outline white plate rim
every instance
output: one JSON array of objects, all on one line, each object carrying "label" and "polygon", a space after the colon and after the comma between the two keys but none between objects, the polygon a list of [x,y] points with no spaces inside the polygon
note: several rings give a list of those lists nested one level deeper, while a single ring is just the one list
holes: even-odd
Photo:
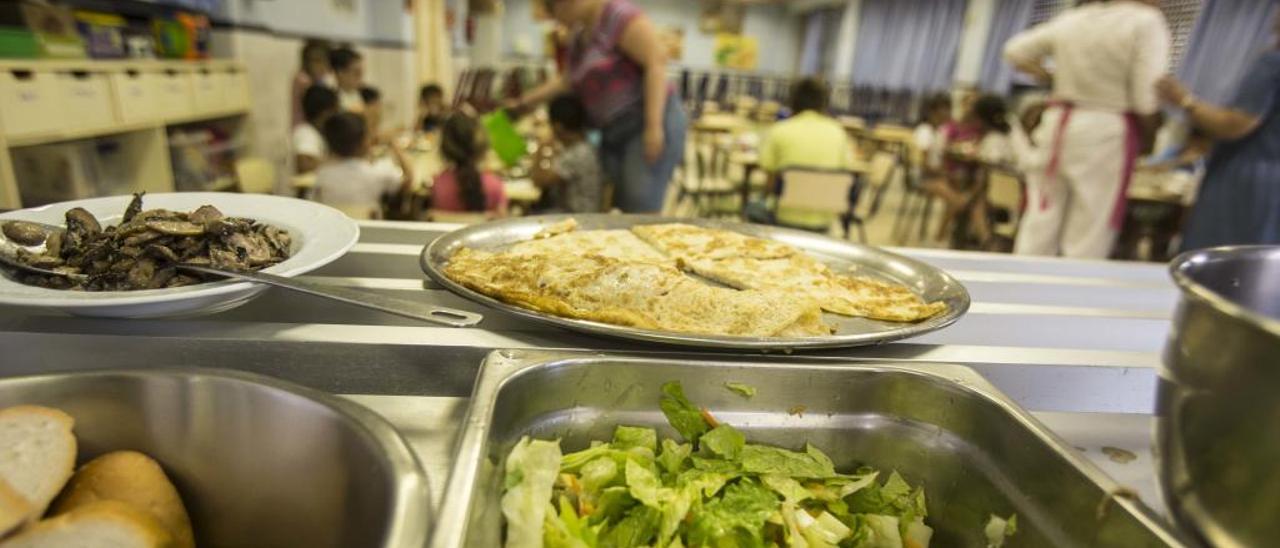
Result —
[{"label": "white plate rim", "polygon": [[[229,280],[177,288],[133,291],[89,292],[50,289],[22,284],[5,276],[0,276],[0,304],[6,305],[85,310],[168,303],[232,295],[252,290],[259,284]],[[177,200],[207,203],[226,211],[222,206],[232,202],[250,203],[276,202],[282,207],[311,211],[315,216],[327,219],[329,227],[345,233],[340,241],[322,242],[327,247],[305,262],[300,258],[312,243],[305,240],[301,249],[289,259],[262,271],[286,277],[302,275],[322,267],[345,255],[359,240],[359,225],[339,210],[316,202],[274,195],[215,192],[148,193],[144,198],[144,208],[152,209],[155,201]],[[74,200],[1,213],[0,220],[42,220],[35,215],[56,211],[61,212],[77,207],[93,208],[119,202],[121,213],[132,197],[125,195]],[[28,295],[5,291],[10,284],[20,285],[36,292]],[[270,218],[254,218],[268,224],[274,224]]]}]

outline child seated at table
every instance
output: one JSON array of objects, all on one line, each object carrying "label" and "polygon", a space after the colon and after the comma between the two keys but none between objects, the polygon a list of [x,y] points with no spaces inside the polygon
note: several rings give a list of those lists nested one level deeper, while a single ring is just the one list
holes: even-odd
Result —
[{"label": "child seated at table", "polygon": [[361,98],[365,106],[364,113],[369,129],[376,137],[381,129],[382,115],[382,97],[381,93],[378,89],[371,86],[362,86],[359,91]]},{"label": "child seated at table", "polygon": [[[325,140],[334,160],[317,170],[315,200],[341,210],[354,218],[370,219],[382,217],[382,198],[389,195],[405,196],[414,180],[411,166],[403,151],[393,143],[389,148],[393,162],[375,161],[369,158],[373,136],[363,115],[349,112],[341,112],[330,117],[323,126]],[[399,201],[408,205],[408,199]]]},{"label": "child seated at table", "polygon": [[577,97],[570,95],[562,95],[549,102],[548,112],[553,134],[561,150],[553,160],[538,158],[531,172],[531,178],[535,184],[549,194],[546,202],[549,206],[546,212],[590,213],[602,211],[602,196],[603,178],[597,151],[586,138],[587,116],[585,108]]},{"label": "child seated at table", "polygon": [[432,209],[447,212],[469,212],[484,213],[488,217],[505,217],[508,203],[503,182],[495,175],[481,170],[480,165],[489,149],[488,135],[476,119],[463,113],[456,113],[448,118],[442,128],[440,152],[450,167],[435,177],[432,189]]},{"label": "child seated at table", "polygon": [[448,115],[448,107],[445,102],[443,90],[438,84],[426,84],[420,89],[417,118],[418,122],[417,126],[420,131],[429,133],[440,129]]},{"label": "child seated at table", "polygon": [[327,149],[321,130],[325,121],[338,111],[339,99],[334,89],[321,85],[313,85],[304,92],[301,100],[303,113],[305,120],[292,129],[291,146],[295,160],[295,173],[300,175],[314,172],[327,156]]}]

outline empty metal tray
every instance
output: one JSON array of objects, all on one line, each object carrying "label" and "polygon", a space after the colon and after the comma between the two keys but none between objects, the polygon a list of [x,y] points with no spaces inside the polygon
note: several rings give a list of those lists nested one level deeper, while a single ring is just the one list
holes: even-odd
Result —
[{"label": "empty metal tray", "polygon": [[[609,440],[617,424],[655,426],[663,436],[674,436],[658,407],[662,383],[680,380],[691,400],[712,410],[719,419],[743,430],[750,441],[800,449],[808,441],[830,454],[840,470],[852,470],[858,463],[901,472],[911,484],[923,484],[929,497],[929,523],[935,530],[933,546],[985,546],[984,526],[989,515],[1018,514],[1019,530],[1006,546],[1063,546],[1114,547],[1182,546],[1178,538],[1147,506],[1124,499],[1106,500],[1120,487],[970,369],[956,365],[855,363],[817,358],[790,358],[783,362],[745,357],[740,362],[712,361],[696,357],[648,357],[503,350],[489,355],[479,375],[432,544],[436,548],[463,546],[499,546],[503,529],[500,506],[502,460],[522,434],[545,439],[561,438],[565,451],[583,449],[592,439]],[[750,400],[724,388],[729,381],[751,384],[760,391]]]}]

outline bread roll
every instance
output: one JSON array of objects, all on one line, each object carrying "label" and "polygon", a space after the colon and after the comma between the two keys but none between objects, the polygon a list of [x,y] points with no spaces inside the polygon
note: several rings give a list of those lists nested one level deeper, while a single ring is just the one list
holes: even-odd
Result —
[{"label": "bread roll", "polygon": [[0,479],[0,539],[28,520],[32,513],[31,504],[17,492],[7,481]]},{"label": "bread roll", "polygon": [[64,548],[68,547],[85,548],[170,548],[174,545],[168,531],[150,514],[125,503],[113,501],[99,501],[78,508],[70,512],[36,523],[2,544],[3,548]]},{"label": "bread roll", "polygon": [[133,451],[118,451],[99,456],[81,467],[72,477],[63,493],[54,504],[53,515],[60,515],[100,501],[115,501],[131,505],[152,515],[168,531],[176,548],[194,548],[194,542],[191,524],[179,494],[158,463],[146,455]]},{"label": "bread roll", "polygon": [[60,491],[71,475],[76,457],[76,441],[72,433],[74,419],[62,411],[46,407],[23,405],[0,410],[0,454],[5,456],[0,462],[0,477],[30,505],[29,519],[33,521],[41,517],[52,500]]}]

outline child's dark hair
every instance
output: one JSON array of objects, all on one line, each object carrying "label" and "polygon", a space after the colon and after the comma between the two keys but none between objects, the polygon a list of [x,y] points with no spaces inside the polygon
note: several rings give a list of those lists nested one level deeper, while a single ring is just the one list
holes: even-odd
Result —
[{"label": "child's dark hair", "polygon": [[327,59],[330,53],[330,46],[327,41],[315,39],[308,39],[305,43],[301,51],[301,66],[305,69],[310,57],[313,53],[323,54]]},{"label": "child's dark hair", "polygon": [[335,71],[341,71],[347,68],[355,62],[362,58],[360,54],[348,47],[340,47],[329,52],[329,60],[331,68]]},{"label": "child's dark hair", "polygon": [[1011,129],[1007,119],[1008,112],[1006,104],[1001,96],[987,94],[979,97],[973,106],[973,112],[976,118],[988,128],[1003,133],[1008,133]]},{"label": "child's dark hair", "polygon": [[549,118],[552,123],[558,124],[565,129],[574,132],[583,132],[587,126],[587,113],[581,101],[574,94],[563,94],[554,98],[548,105]]},{"label": "child's dark hair", "polygon": [[339,108],[339,99],[337,93],[332,89],[323,85],[313,85],[306,89],[301,100],[303,113],[306,120],[313,123],[323,114],[335,111]]},{"label": "child's dark hair", "polygon": [[798,114],[803,111],[810,110],[821,112],[826,111],[829,91],[824,81],[815,77],[806,77],[795,83],[791,89],[791,108],[794,114]]},{"label": "child's dark hair", "polygon": [[367,131],[365,118],[359,114],[348,112],[341,112],[330,117],[323,125],[323,133],[328,148],[334,155],[344,158],[356,157],[361,154]]},{"label": "child's dark hair", "polygon": [[379,102],[381,99],[381,92],[376,88],[369,86],[364,86],[359,89],[360,95],[364,104],[370,104]]},{"label": "child's dark hair", "polygon": [[421,87],[419,97],[419,101],[425,101],[433,97],[438,97],[443,99],[443,91],[442,87],[436,84],[428,84]]},{"label": "child's dark hair", "polygon": [[486,151],[477,138],[481,127],[477,120],[459,112],[449,117],[443,125],[441,140],[441,153],[445,159],[453,165],[464,203],[468,211],[485,211],[486,201],[481,175],[477,165]]},{"label": "child's dark hair", "polygon": [[935,111],[945,109],[950,112],[952,102],[950,96],[946,94],[939,93],[930,96],[925,99],[922,104],[920,113],[921,123],[927,123]]}]

